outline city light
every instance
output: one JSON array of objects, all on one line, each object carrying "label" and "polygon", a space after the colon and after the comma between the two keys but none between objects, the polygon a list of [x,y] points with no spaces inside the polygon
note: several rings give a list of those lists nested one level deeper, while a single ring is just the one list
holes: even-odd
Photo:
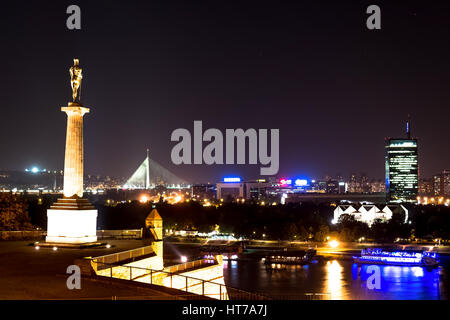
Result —
[{"label": "city light", "polygon": [[139,201],[142,203],[147,203],[148,201],[148,197],[144,195],[142,196],[141,197]]},{"label": "city light", "polygon": [[296,179],[295,182],[295,186],[306,186],[308,185],[308,181],[305,179]]},{"label": "city light", "polygon": [[224,179],[223,177],[223,182],[229,183],[236,182],[241,182],[241,178],[239,177],[225,177]]},{"label": "city light", "polygon": [[182,263],[186,263],[187,261],[187,257],[185,256],[181,256],[181,261]]},{"label": "city light", "polygon": [[290,185],[292,184],[292,180],[290,179],[286,179],[284,178],[279,180],[279,184],[284,186],[285,185]]},{"label": "city light", "polygon": [[335,240],[331,240],[330,242],[329,240],[329,246],[332,248],[337,248],[339,246],[339,242]]}]

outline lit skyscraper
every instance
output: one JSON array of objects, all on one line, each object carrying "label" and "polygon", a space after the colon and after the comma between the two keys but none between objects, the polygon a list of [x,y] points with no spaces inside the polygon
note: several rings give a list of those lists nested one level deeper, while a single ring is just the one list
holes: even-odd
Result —
[{"label": "lit skyscraper", "polygon": [[411,139],[410,130],[410,124],[408,119],[407,126],[407,139],[386,139],[386,154],[385,158],[386,180],[386,186],[387,200],[390,202],[416,202],[418,191],[418,162],[417,139]]}]

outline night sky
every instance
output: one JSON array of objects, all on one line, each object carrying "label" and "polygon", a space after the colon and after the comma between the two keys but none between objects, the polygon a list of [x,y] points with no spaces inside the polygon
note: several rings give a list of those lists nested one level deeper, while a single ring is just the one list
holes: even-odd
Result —
[{"label": "night sky", "polygon": [[[412,135],[419,139],[420,176],[427,177],[450,167],[449,131],[450,111],[450,1],[444,1],[203,1],[27,1],[2,3],[1,32],[0,120],[0,169],[23,170],[33,165],[49,169],[63,169],[66,117],[59,108],[71,100],[69,68],[77,57],[83,70],[82,103],[92,111],[85,118],[85,173],[129,177],[145,157],[146,148],[150,148],[151,157],[181,177],[192,182],[215,182],[227,174],[236,174],[248,179],[258,177],[260,165],[209,166],[205,165],[172,165],[169,152],[176,143],[169,141],[172,130],[185,127],[193,134],[193,120],[203,120],[203,128],[256,128],[280,128],[280,176],[305,175],[312,177],[363,172],[374,178],[384,178],[384,137],[403,137],[408,113],[412,115]],[[76,31],[66,29],[66,7],[74,3],[81,7],[82,30]],[[366,7],[374,3],[381,7],[382,29],[373,31],[366,29]]]}]

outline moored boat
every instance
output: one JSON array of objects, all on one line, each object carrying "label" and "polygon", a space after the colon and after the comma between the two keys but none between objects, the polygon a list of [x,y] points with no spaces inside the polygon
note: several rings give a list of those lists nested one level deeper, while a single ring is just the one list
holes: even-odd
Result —
[{"label": "moored boat", "polygon": [[434,251],[420,250],[409,249],[405,250],[391,249],[375,248],[361,249],[361,255],[358,257],[353,255],[354,262],[358,263],[371,264],[393,265],[435,267],[439,266],[438,253]]},{"label": "moored boat", "polygon": [[312,249],[307,250],[285,251],[275,253],[269,255],[264,258],[264,263],[267,265],[275,264],[290,265],[302,265],[310,263],[313,257],[316,256],[316,250]]}]

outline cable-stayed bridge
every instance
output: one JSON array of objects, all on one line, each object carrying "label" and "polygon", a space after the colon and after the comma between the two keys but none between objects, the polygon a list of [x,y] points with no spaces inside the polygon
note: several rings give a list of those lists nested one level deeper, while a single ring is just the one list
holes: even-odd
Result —
[{"label": "cable-stayed bridge", "polygon": [[165,168],[157,162],[149,157],[149,151],[147,148],[147,156],[130,178],[127,181],[123,187],[126,189],[150,189],[156,187],[154,186],[163,185],[169,188],[178,188],[183,187],[187,184],[185,180],[177,176]]}]

